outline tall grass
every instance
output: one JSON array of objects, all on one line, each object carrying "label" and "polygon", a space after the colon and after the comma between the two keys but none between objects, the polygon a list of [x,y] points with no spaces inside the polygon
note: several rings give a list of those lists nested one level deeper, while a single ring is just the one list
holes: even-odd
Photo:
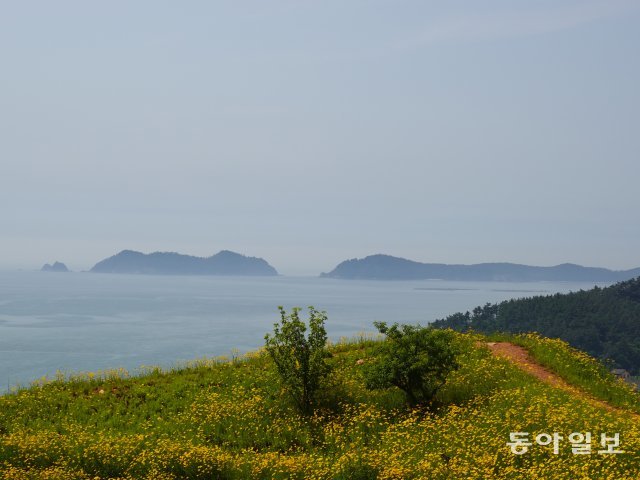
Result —
[{"label": "tall grass", "polygon": [[640,413],[640,395],[634,386],[614,376],[605,365],[583,352],[572,347],[562,340],[543,337],[535,333],[525,334],[490,334],[489,339],[496,341],[508,341],[525,348],[537,362],[558,375],[571,384],[579,387],[586,392],[596,398],[607,402],[614,406]]}]

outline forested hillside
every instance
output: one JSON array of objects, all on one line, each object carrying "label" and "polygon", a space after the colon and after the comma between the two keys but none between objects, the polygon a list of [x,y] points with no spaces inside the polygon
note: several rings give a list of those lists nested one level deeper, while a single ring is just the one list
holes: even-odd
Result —
[{"label": "forested hillside", "polygon": [[487,333],[499,331],[515,333],[531,332],[535,331],[547,337],[563,339],[575,347],[603,360],[610,360],[617,366],[627,369],[634,374],[640,373],[640,277],[605,288],[595,288],[591,290],[505,301],[501,303],[476,307],[472,312],[456,313],[433,323],[436,327],[447,327],[462,331],[473,330]]}]

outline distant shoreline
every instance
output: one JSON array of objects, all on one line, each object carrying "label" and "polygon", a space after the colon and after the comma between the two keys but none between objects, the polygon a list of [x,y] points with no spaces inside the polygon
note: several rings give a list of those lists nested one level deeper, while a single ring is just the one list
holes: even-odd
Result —
[{"label": "distant shoreline", "polygon": [[640,268],[622,271],[615,271],[604,268],[590,267],[567,263],[548,267],[532,266],[505,262],[499,263],[487,263],[467,265],[455,264],[422,263],[398,257],[380,254],[376,254],[360,259],[345,260],[328,273],[322,273],[320,277],[350,280],[424,280],[518,282],[558,281],[579,282],[616,282],[626,280],[640,276]]}]

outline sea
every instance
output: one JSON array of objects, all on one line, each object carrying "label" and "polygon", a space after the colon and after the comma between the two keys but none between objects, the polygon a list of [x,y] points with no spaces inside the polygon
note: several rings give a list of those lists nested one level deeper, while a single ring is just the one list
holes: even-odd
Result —
[{"label": "sea", "polygon": [[285,276],[267,277],[169,276],[39,272],[0,272],[0,392],[5,393],[61,371],[64,375],[123,368],[134,374],[152,366],[171,368],[197,358],[238,355],[258,348],[264,344],[264,336],[280,318],[277,306],[303,308],[302,317],[306,319],[306,307],[312,306],[327,313],[326,330],[332,341],[375,333],[374,321],[398,322],[424,325],[455,312],[470,310],[476,306],[508,299],[575,291],[609,284],[603,283],[547,282],[520,283],[492,282],[343,280],[326,278]]}]

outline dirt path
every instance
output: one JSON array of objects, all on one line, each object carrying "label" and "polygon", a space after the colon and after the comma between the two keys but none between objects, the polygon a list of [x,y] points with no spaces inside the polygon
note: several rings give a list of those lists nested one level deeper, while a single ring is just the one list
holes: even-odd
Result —
[{"label": "dirt path", "polygon": [[596,407],[603,408],[610,411],[629,415],[635,419],[640,420],[640,415],[611,405],[568,383],[556,374],[548,370],[533,359],[525,348],[519,346],[508,342],[487,342],[485,344],[495,356],[504,358],[514,363],[523,370],[544,382],[556,388],[562,389],[582,398],[590,404]]}]

